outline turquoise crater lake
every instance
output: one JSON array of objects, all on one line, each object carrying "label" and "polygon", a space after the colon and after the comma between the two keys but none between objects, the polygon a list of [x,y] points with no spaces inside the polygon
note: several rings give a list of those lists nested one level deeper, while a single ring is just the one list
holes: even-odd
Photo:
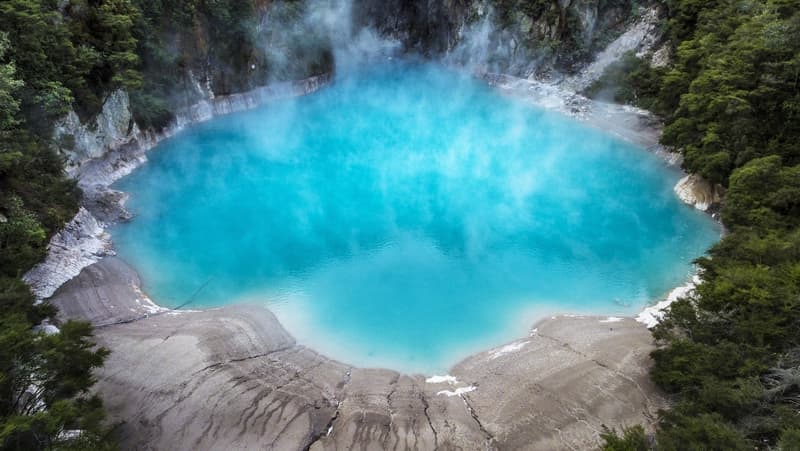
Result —
[{"label": "turquoise crater lake", "polygon": [[129,194],[134,221],[113,227],[112,234],[118,254],[140,271],[145,290],[159,303],[172,308],[192,300],[186,308],[209,308],[239,302],[264,303],[300,342],[347,363],[425,373],[442,372],[464,356],[524,335],[537,318],[554,313],[632,314],[690,277],[691,262],[719,238],[719,229],[710,218],[680,203],[671,190],[680,175],[649,153],[574,120],[503,97],[479,81],[436,65],[394,62],[338,76],[334,84],[310,96],[275,102],[253,111],[222,117],[189,129],[150,152],[150,162],[117,184]]}]

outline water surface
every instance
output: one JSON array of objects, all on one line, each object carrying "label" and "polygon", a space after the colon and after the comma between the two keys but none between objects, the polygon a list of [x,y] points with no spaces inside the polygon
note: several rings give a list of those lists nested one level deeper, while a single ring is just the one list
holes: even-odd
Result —
[{"label": "water surface", "polygon": [[692,261],[719,237],[717,227],[708,217],[680,203],[671,190],[679,175],[649,153],[565,117],[504,98],[480,82],[434,65],[395,62],[339,77],[333,86],[307,97],[277,102],[254,111],[222,117],[195,127],[160,145],[150,155],[149,163],[118,184],[132,195],[128,205],[136,219],[112,230],[117,252],[141,273],[145,290],[160,304],[173,307],[191,300],[190,308],[219,306],[234,302],[265,302],[299,341],[347,363],[429,373],[445,370],[463,356],[523,335],[537,317],[558,312],[632,314],[688,277]]}]

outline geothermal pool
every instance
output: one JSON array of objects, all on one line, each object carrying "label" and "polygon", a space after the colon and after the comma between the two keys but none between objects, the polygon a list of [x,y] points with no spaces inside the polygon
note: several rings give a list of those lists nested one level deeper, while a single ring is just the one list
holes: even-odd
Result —
[{"label": "geothermal pool", "polygon": [[571,119],[505,98],[480,82],[435,65],[396,62],[339,76],[333,85],[307,97],[276,102],[254,111],[223,117],[191,128],[152,151],[149,162],[117,185],[132,194],[128,206],[136,218],[111,230],[118,254],[140,271],[145,290],[161,305],[205,308],[243,302],[267,304],[299,342],[347,363],[425,373],[442,372],[464,356],[524,335],[537,318],[554,313],[632,314],[686,280],[692,271],[691,262],[720,237],[712,219],[680,203],[671,190],[680,175],[649,153]]}]

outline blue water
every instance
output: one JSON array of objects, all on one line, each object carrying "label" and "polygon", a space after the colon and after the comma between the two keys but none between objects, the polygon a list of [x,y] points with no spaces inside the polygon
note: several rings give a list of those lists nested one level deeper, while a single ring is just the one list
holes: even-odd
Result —
[{"label": "blue water", "polygon": [[630,315],[688,278],[692,260],[719,238],[719,230],[708,217],[678,202],[671,189],[680,174],[665,167],[655,156],[573,120],[505,98],[476,80],[435,65],[396,62],[339,77],[333,86],[307,97],[277,102],[254,111],[222,117],[188,130],[152,151],[149,163],[118,184],[132,195],[128,205],[136,219],[112,230],[117,252],[141,273],[145,290],[161,304],[174,307],[192,299],[187,308],[219,306],[235,302],[265,302],[299,341],[345,362],[361,366],[384,366],[412,372],[442,372],[463,356],[523,335],[539,316],[564,312]]}]

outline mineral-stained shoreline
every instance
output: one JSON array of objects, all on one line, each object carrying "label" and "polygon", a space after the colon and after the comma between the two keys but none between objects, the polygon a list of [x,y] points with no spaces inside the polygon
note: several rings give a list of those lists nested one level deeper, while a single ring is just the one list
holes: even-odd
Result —
[{"label": "mineral-stained shoreline", "polygon": [[559,316],[539,322],[527,337],[469,357],[453,367],[447,377],[401,374],[391,370],[354,368],[321,355],[295,342],[266,307],[242,305],[202,311],[173,311],[156,307],[140,290],[138,274],[119,259],[107,256],[58,289],[51,299],[65,318],[90,319],[96,326],[96,341],[113,352],[99,375],[97,390],[105,400],[112,422],[118,422],[123,449],[195,450],[212,449],[591,449],[597,445],[602,425],[651,424],[659,410],[667,405],[648,377],[653,338],[644,325],[630,318]]}]

